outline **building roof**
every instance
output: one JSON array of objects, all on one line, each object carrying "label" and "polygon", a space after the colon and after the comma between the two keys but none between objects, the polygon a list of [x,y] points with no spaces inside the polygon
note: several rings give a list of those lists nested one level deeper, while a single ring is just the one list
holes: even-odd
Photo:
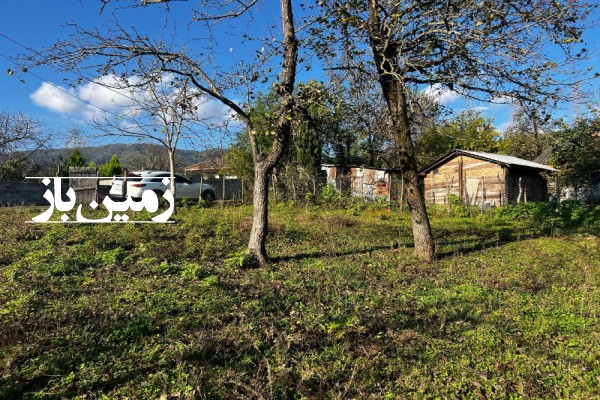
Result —
[{"label": "building roof", "polygon": [[210,174],[218,174],[225,171],[230,167],[223,160],[222,158],[213,158],[189,166],[184,169],[185,173],[194,172]]},{"label": "building roof", "polygon": [[533,161],[534,162],[541,164],[547,165],[551,165],[552,149],[553,151],[552,147],[546,147],[542,152],[541,154],[536,157]]},{"label": "building roof", "polygon": [[491,162],[509,167],[515,166],[549,171],[556,172],[557,170],[546,165],[526,160],[512,156],[481,152],[471,151],[458,149],[454,149],[449,153],[432,163],[421,171],[421,174],[425,174],[442,164],[459,155],[466,155],[478,159]]},{"label": "building roof", "polygon": [[350,169],[353,168],[361,168],[364,170],[372,170],[388,172],[402,172],[402,170],[398,168],[379,168],[368,166],[358,165],[350,164],[352,165],[330,164],[321,164],[321,169],[325,168],[338,167]]}]

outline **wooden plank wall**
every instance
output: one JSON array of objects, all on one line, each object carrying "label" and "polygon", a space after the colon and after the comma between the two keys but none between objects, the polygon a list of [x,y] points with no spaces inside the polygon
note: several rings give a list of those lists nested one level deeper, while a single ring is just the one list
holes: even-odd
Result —
[{"label": "wooden plank wall", "polygon": [[77,199],[77,203],[87,205],[94,201],[98,203],[98,188],[97,169],[93,167],[69,167],[69,178],[81,178],[79,179],[69,179],[69,186],[74,189]]},{"label": "wooden plank wall", "polygon": [[428,173],[424,180],[426,200],[428,204],[446,204],[448,195],[453,194],[462,198],[468,205],[481,205],[485,202],[491,206],[497,206],[505,204],[505,185],[504,170],[502,166],[489,162],[480,160],[466,156],[458,156]]}]

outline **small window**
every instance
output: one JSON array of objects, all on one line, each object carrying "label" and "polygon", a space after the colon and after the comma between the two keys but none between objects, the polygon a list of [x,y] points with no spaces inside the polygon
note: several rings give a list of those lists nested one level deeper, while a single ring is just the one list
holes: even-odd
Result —
[{"label": "small window", "polygon": [[439,175],[439,169],[435,168],[434,170],[433,168],[433,175]]}]

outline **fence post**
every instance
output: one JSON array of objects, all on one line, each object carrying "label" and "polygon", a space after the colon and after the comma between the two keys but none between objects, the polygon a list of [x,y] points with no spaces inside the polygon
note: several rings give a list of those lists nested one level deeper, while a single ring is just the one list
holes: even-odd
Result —
[{"label": "fence post", "polygon": [[203,175],[201,171],[200,176],[200,188],[199,197],[198,201],[201,201],[202,199],[203,182]]},{"label": "fence post", "polygon": [[404,173],[402,173],[401,180],[400,199],[400,212],[403,212],[404,194]]},{"label": "fence post", "polygon": [[128,171],[127,169],[123,169],[123,197],[126,198],[127,196],[127,179]]}]

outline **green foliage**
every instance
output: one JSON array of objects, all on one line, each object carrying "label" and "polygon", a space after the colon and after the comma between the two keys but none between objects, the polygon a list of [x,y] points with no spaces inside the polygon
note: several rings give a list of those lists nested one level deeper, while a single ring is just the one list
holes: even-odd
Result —
[{"label": "green foliage", "polygon": [[105,265],[117,265],[121,263],[124,259],[126,255],[125,251],[121,247],[117,247],[111,250],[107,250],[101,253],[100,258],[101,262]]},{"label": "green foliage", "polygon": [[454,194],[449,194],[447,198],[448,202],[448,206],[450,215],[455,217],[464,218],[469,216],[469,210],[460,197]]},{"label": "green foliage", "polygon": [[500,221],[505,223],[524,222],[533,224],[542,232],[550,232],[552,228],[571,229],[577,229],[581,228],[590,229],[590,232],[598,232],[594,229],[599,226],[600,207],[592,208],[588,207],[575,200],[562,201],[557,211],[553,203],[541,202],[519,203],[513,206],[500,207],[492,210],[489,214],[495,221]]},{"label": "green foliage", "polygon": [[0,165],[0,181],[17,182],[24,181],[27,174],[32,170],[32,166],[24,160],[17,158],[12,158]]},{"label": "green foliage", "polygon": [[244,266],[244,262],[247,258],[248,252],[247,250],[241,250],[229,255],[229,257],[224,260],[225,265],[229,268],[240,268]]},{"label": "green foliage", "polygon": [[561,175],[565,181],[572,185],[577,184],[588,184],[590,175],[589,174],[600,170],[600,134],[600,117],[596,117],[591,119],[579,118],[570,125],[562,124],[559,130],[549,133],[549,141],[553,151],[552,156],[552,162],[559,170]]},{"label": "green foliage", "polygon": [[322,188],[321,193],[321,197],[324,202],[329,203],[339,203],[343,198],[343,196],[341,192],[332,184],[327,184]]},{"label": "green foliage", "polygon": [[431,125],[424,130],[416,139],[415,147],[417,152],[417,157],[421,167],[425,166],[454,149],[459,149],[495,153],[500,149],[501,138],[499,134],[493,126],[492,120],[484,118],[481,113],[474,111],[464,111],[454,119],[439,125]]},{"label": "green foliage", "polygon": [[552,203],[544,202],[530,202],[526,203],[519,203],[515,205],[500,207],[494,209],[490,212],[495,216],[507,222],[529,220],[535,223],[541,223],[545,221],[551,221],[555,215],[555,207]]},{"label": "green foliage", "polygon": [[65,164],[67,171],[69,167],[83,167],[86,165],[86,161],[84,157],[82,156],[81,151],[77,148],[75,148],[69,156],[66,161]]},{"label": "green foliage", "polygon": [[117,155],[114,153],[110,160],[101,166],[98,170],[98,175],[102,177],[110,177],[119,176],[123,174],[123,168],[118,159]]},{"label": "green foliage", "polygon": [[499,152],[505,154],[529,160],[533,160],[541,153],[544,143],[541,135],[541,131],[550,131],[551,129],[547,125],[547,115],[541,113],[534,105],[530,109],[521,106],[513,116],[511,125],[505,131],[501,142]]},{"label": "green foliage", "polygon": [[598,217],[598,206],[596,209],[592,209],[583,205],[579,201],[573,200],[568,200],[561,202],[558,212],[558,216],[562,226],[566,228],[570,228],[582,226],[589,226],[598,222],[597,215]]}]

